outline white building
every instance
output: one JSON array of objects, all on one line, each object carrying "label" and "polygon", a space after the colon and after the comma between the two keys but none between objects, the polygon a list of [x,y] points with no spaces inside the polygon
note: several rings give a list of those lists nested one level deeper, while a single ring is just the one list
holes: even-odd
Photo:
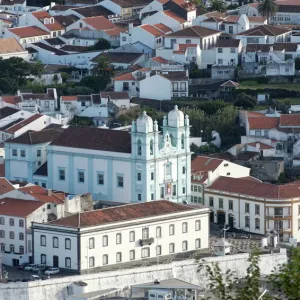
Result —
[{"label": "white building", "polygon": [[242,50],[242,44],[240,40],[228,39],[221,39],[217,41],[216,48],[215,47],[216,63],[218,65],[223,65],[236,66],[239,64]]},{"label": "white building", "polygon": [[4,35],[4,37],[15,38],[19,41],[20,44],[28,44],[36,42],[41,40],[42,39],[46,39],[51,38],[51,34],[47,31],[40,28],[36,26],[26,26],[24,27],[19,27],[7,29],[7,30]]},{"label": "white building", "polygon": [[208,248],[209,223],[208,219],[209,209],[201,207],[193,207],[163,200],[138,204],[134,204],[76,214],[47,224],[33,223],[32,229],[34,238],[34,263],[45,263],[49,266],[58,267],[65,270],[80,273],[95,272],[100,271],[102,267],[130,262],[145,259]]},{"label": "white building", "polygon": [[0,41],[0,57],[3,59],[7,59],[13,57],[17,57],[21,58],[25,60],[29,60],[29,56],[28,51],[26,51],[16,38],[1,38]]}]

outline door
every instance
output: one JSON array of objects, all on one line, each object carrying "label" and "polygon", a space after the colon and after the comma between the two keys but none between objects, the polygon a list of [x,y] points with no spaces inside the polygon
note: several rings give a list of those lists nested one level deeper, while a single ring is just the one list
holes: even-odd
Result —
[{"label": "door", "polygon": [[229,215],[229,226],[231,231],[235,230],[234,229],[234,216],[233,215]]},{"label": "door", "polygon": [[210,213],[210,222],[214,222],[214,213],[212,210]]},{"label": "door", "polygon": [[14,266],[19,266],[19,260],[17,259],[12,259],[13,265]]},{"label": "door", "polygon": [[218,224],[223,225],[224,225],[226,221],[226,217],[225,212],[221,211],[220,210],[217,214],[217,220]]},{"label": "door", "polygon": [[53,267],[57,267],[58,269],[59,265],[59,257],[57,256],[53,256]]}]

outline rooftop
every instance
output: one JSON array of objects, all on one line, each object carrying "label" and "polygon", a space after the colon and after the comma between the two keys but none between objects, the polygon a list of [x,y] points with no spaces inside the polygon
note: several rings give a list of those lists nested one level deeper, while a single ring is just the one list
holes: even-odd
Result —
[{"label": "rooftop", "polygon": [[[76,148],[105,151],[114,152],[131,153],[131,138],[129,132],[97,128],[81,127],[72,127],[70,126],[59,135],[50,145],[56,146]],[[89,137],[88,139],[85,137]]]},{"label": "rooftop", "polygon": [[212,29],[195,25],[195,26],[188,27],[183,29],[176,32],[171,33],[165,36],[168,37],[197,37],[201,38],[213,35],[220,33],[219,31]]},{"label": "rooftop", "polygon": [[71,216],[63,218],[50,222],[50,224],[71,227],[79,228],[94,226],[105,225],[111,223],[118,223],[123,221],[127,221],[158,216],[195,210],[195,208],[191,206],[180,204],[175,203],[165,200],[160,200],[156,201],[134,204],[130,204],[114,207],[80,213],[80,219],[79,214],[75,214]]},{"label": "rooftop", "polygon": [[86,18],[89,17],[102,16],[106,18],[108,18],[109,15],[116,15],[111,10],[107,9],[100,5],[95,5],[97,6],[88,6],[76,8],[71,9]]},{"label": "rooftop", "polygon": [[167,16],[173,19],[182,24],[183,23],[187,22],[187,20],[181,17],[172,11],[170,10],[163,10],[162,13]]},{"label": "rooftop", "polygon": [[190,290],[200,289],[200,287],[196,285],[192,284],[176,278],[171,278],[173,279],[162,280],[158,282],[154,282],[144,283],[130,286],[133,288],[151,288],[160,289],[158,288],[165,289],[192,289]]},{"label": "rooftop", "polygon": [[116,25],[109,21],[109,20],[102,16],[97,16],[93,17],[90,17],[82,19],[86,24],[97,30],[105,30],[112,29],[116,28]]},{"label": "rooftop", "polygon": [[7,106],[6,106],[0,109],[0,120],[16,113],[20,111],[20,110]]},{"label": "rooftop", "polygon": [[206,156],[196,156],[192,161],[191,165],[191,169],[192,173],[202,172],[215,171],[224,161],[223,159],[213,158]]},{"label": "rooftop", "polygon": [[299,127],[300,125],[300,114],[281,114],[280,117],[279,125],[282,126],[288,126],[286,127],[294,126]]},{"label": "rooftop", "polygon": [[232,39],[219,39],[216,44],[216,47],[236,48],[238,48],[241,42],[240,40]]},{"label": "rooftop", "polygon": [[26,27],[9,28],[8,30],[17,36],[18,36],[21,38],[25,38],[30,37],[50,35],[50,33],[36,26],[24,26]]},{"label": "rooftop", "polygon": [[101,92],[100,95],[101,98],[110,98],[112,100],[125,99],[129,99],[129,96],[128,92]]},{"label": "rooftop", "polygon": [[13,216],[22,218],[26,217],[42,206],[45,203],[39,201],[29,200],[23,200],[12,198],[4,198],[0,200],[0,215]]},{"label": "rooftop", "polygon": [[38,114],[36,114],[32,116],[12,126],[5,130],[6,133],[8,133],[12,134],[19,130],[25,126],[38,119],[44,115]]},{"label": "rooftop", "polygon": [[0,53],[3,54],[13,53],[26,52],[26,51],[18,41],[16,38],[1,38],[0,41]]},{"label": "rooftop", "polygon": [[137,6],[145,6],[153,1],[151,0],[110,0],[113,2],[120,6],[120,7],[125,8],[129,8]]},{"label": "rooftop", "polygon": [[269,117],[264,116],[260,117],[248,117],[249,128],[252,129],[270,129],[277,128],[279,125],[279,118],[277,117]]},{"label": "rooftop", "polygon": [[92,59],[93,63],[95,60],[96,62],[99,57],[106,57],[110,62],[111,63],[120,63],[131,64],[133,63],[144,54],[142,53],[134,53],[116,52],[104,52],[102,53],[101,53]]},{"label": "rooftop", "polygon": [[14,190],[15,190],[15,189],[11,183],[4,177],[0,177],[0,195],[2,195]]},{"label": "rooftop", "polygon": [[238,33],[238,35],[243,36],[276,36],[284,34],[289,32],[292,30],[281,27],[269,25],[261,25],[247,30],[243,32]]},{"label": "rooftop", "polygon": [[148,24],[144,24],[139,27],[141,28],[152,35],[156,37],[159,37],[163,35],[164,33],[156,28],[156,27],[153,26]]}]

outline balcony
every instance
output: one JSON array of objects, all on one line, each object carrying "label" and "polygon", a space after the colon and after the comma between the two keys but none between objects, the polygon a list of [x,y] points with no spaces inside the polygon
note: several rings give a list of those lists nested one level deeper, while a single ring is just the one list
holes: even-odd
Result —
[{"label": "balcony", "polygon": [[292,215],[288,213],[284,214],[268,214],[266,215],[266,219],[270,219],[287,220],[292,219]]},{"label": "balcony", "polygon": [[173,88],[172,91],[174,93],[183,93],[187,92],[187,91],[186,87],[185,89],[179,89]]},{"label": "balcony", "polygon": [[154,243],[154,238],[152,237],[153,238],[141,239],[139,241],[140,246],[150,245]]}]

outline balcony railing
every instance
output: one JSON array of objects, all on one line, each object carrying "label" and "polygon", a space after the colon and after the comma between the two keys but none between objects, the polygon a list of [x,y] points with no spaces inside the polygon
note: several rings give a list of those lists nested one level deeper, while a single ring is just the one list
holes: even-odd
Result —
[{"label": "balcony railing", "polygon": [[285,219],[290,218],[293,216],[289,213],[284,213],[286,214],[267,214],[266,217],[268,218],[272,218]]},{"label": "balcony railing", "polygon": [[153,244],[154,242],[154,238],[152,237],[153,238],[141,239],[139,241],[140,246],[149,245]]},{"label": "balcony railing", "polygon": [[175,92],[180,92],[178,93],[183,92],[187,92],[187,89],[186,88],[182,89],[179,89],[173,88],[174,89],[171,91]]}]

